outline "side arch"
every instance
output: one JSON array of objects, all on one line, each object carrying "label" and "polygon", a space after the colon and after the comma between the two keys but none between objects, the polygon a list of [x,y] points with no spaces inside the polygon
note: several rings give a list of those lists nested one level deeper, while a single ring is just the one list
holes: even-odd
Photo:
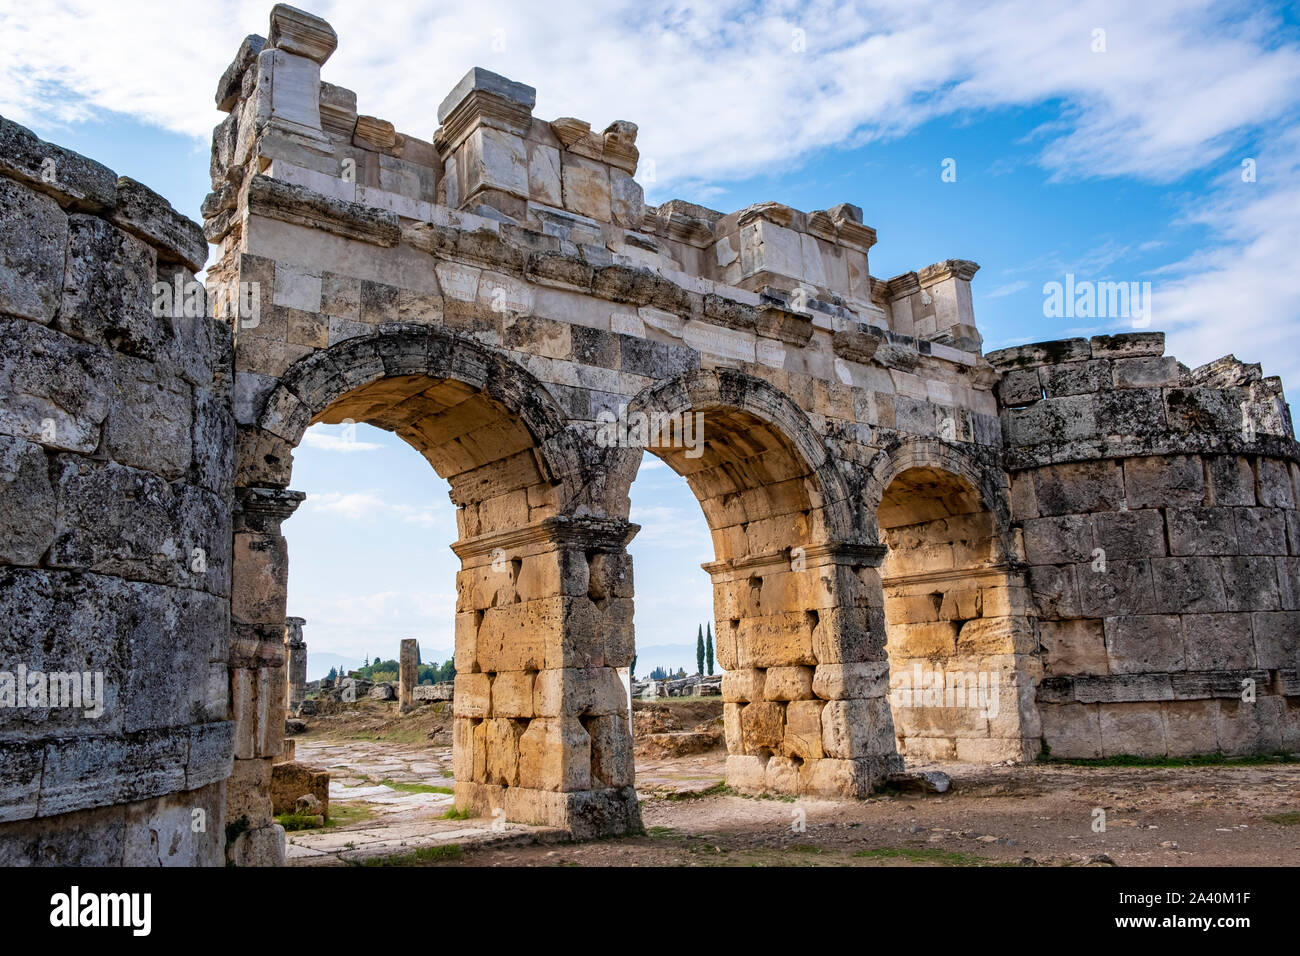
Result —
[{"label": "side arch", "polygon": [[[581,499],[591,474],[591,454],[584,454],[582,433],[572,426],[547,389],[524,368],[472,338],[442,328],[420,325],[382,326],[376,335],[349,339],[300,360],[281,377],[268,396],[256,424],[262,429],[296,448],[308,426],[317,422],[369,421],[393,431],[425,452],[430,437],[418,431],[419,403],[428,414],[439,414],[441,406],[476,391],[519,421],[532,439],[537,466],[543,478],[558,488],[559,513]],[[421,396],[427,380],[457,384],[441,402],[424,401]],[[450,464],[426,453],[443,478]]]}]

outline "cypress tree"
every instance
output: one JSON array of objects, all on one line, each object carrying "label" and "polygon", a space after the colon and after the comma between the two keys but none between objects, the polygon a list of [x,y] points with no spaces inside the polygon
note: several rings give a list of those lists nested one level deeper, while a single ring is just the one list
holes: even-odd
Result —
[{"label": "cypress tree", "polygon": [[706,637],[706,654],[707,672],[708,676],[714,676],[714,646],[710,623],[707,630]]},{"label": "cypress tree", "polygon": [[704,672],[705,662],[705,648],[703,628],[702,626],[698,629],[696,654],[697,658],[697,673],[702,676]]}]

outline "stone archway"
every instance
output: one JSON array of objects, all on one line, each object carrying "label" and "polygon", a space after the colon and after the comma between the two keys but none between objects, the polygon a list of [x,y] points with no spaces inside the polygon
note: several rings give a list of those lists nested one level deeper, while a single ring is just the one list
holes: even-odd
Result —
[{"label": "stone archway", "polygon": [[887,624],[887,649],[891,672],[891,707],[900,752],[905,757],[983,762],[1030,759],[1038,754],[1040,733],[1034,697],[1041,670],[1033,606],[1024,579],[1024,565],[1009,524],[1007,501],[993,470],[977,458],[941,441],[918,439],[905,442],[876,462],[867,486],[868,502],[887,551],[881,568]]},{"label": "stone archway", "polygon": [[616,670],[632,663],[631,567],[623,548],[636,529],[623,519],[592,515],[584,500],[597,457],[585,448],[583,432],[569,425],[544,387],[509,359],[462,335],[434,327],[394,325],[316,352],[292,366],[272,389],[254,429],[244,436],[240,474],[248,477],[238,491],[243,513],[235,532],[233,643],[245,651],[232,669],[237,746],[227,813],[231,820],[263,811],[261,787],[283,730],[272,669],[255,660],[284,622],[288,551],[279,527],[303,496],[288,490],[292,450],[312,423],[366,422],[393,432],[417,449],[450,485],[460,539],[452,547],[463,563],[457,582],[454,756],[456,806],[486,815],[501,808],[509,820],[563,827],[580,837],[640,828],[634,789],[626,696]]},{"label": "stone archway", "polygon": [[[652,426],[649,449],[684,477],[701,506],[713,538],[716,560],[705,565],[713,583],[718,659],[725,672],[723,683],[728,785],[745,790],[863,797],[901,764],[896,755],[886,692],[883,602],[877,568],[883,550],[866,540],[848,486],[806,413],[770,383],[733,369],[696,370],[642,392],[628,407],[628,417],[643,413],[652,422],[699,416],[704,441],[696,449],[660,439]],[[616,471],[626,485],[634,478],[641,449],[620,450]]]}]

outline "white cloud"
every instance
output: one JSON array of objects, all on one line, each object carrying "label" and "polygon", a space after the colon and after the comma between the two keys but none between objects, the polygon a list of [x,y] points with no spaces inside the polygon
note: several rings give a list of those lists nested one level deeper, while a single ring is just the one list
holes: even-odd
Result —
[{"label": "white cloud", "polygon": [[352,453],[376,450],[385,447],[378,443],[350,440],[345,437],[320,431],[316,426],[308,429],[304,434],[303,444],[320,450],[344,453]]},{"label": "white cloud", "polygon": [[1004,297],[1012,295],[1029,287],[1028,281],[1019,280],[999,287],[987,293],[985,297],[992,299]]},{"label": "white cloud", "polygon": [[[1274,20],[1240,3],[1187,4],[1106,0],[1056,6],[1021,0],[984,5],[896,0],[864,4],[703,2],[621,0],[611,3],[356,4],[331,1],[310,4],[340,33],[340,47],[323,71],[326,79],[358,91],[360,111],[384,116],[415,136],[431,137],[436,104],[470,66],[481,65],[538,87],[537,116],[576,115],[600,128],[618,117],[639,123],[642,156],[655,162],[655,193],[692,184],[701,198],[710,182],[782,168],[828,147],[902,134],[936,117],[1060,100],[1063,119],[1040,130],[1042,163],[1062,176],[1131,174],[1169,180],[1223,156],[1233,132],[1277,119],[1289,108],[1300,69],[1300,50],[1279,41]],[[211,106],[216,82],[246,32],[266,33],[269,4],[250,1],[178,5],[154,0],[109,4],[77,0],[42,5],[3,0],[0,27],[7,39],[0,110],[20,121],[36,116],[73,121],[106,109],[125,113],[203,139],[220,117]],[[1107,52],[1091,53],[1092,30],[1107,29]],[[795,29],[806,35],[806,51],[792,49]]]},{"label": "white cloud", "polygon": [[308,503],[312,510],[334,514],[353,520],[373,517],[386,508],[385,502],[376,495],[365,492],[342,493],[338,492],[329,492],[309,496]]}]

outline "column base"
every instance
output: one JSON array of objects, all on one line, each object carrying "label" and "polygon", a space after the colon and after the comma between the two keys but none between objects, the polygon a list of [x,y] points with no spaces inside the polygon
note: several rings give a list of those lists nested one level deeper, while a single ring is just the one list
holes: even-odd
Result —
[{"label": "column base", "polygon": [[457,781],[454,786],[455,808],[489,818],[497,808],[505,810],[505,820],[523,824],[554,827],[567,830],[575,840],[643,833],[643,828],[634,787],[561,792]]}]

